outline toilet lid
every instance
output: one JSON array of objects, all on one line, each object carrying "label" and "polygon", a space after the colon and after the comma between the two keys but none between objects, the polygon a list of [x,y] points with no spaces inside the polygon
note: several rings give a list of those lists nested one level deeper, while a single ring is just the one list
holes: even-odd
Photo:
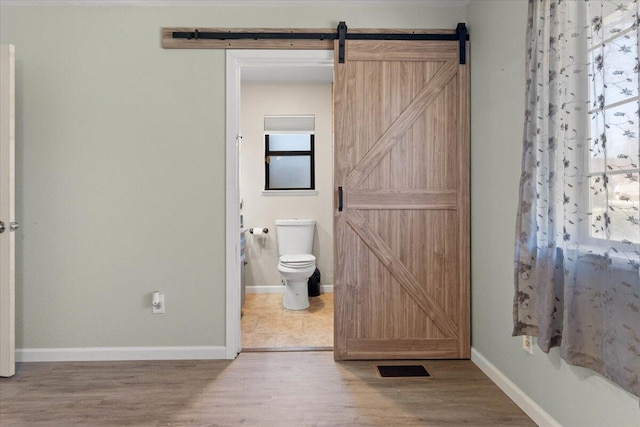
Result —
[{"label": "toilet lid", "polygon": [[315,256],[311,254],[290,254],[281,256],[279,260],[282,265],[291,267],[296,268],[296,267],[301,268],[310,266],[314,264],[316,260]]}]

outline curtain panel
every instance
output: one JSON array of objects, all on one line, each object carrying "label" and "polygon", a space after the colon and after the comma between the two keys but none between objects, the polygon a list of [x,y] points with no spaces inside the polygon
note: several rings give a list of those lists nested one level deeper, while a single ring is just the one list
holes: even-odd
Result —
[{"label": "curtain panel", "polygon": [[545,352],[559,345],[562,358],[569,364],[593,369],[635,395],[640,397],[640,222],[639,209],[640,181],[639,106],[638,1],[530,0],[527,33],[526,103],[522,165],[515,248],[514,336],[529,335],[538,337],[538,345]]}]

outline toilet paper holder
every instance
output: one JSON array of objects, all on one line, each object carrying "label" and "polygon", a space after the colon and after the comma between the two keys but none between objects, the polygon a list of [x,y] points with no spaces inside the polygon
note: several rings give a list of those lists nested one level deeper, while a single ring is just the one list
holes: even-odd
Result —
[{"label": "toilet paper holder", "polygon": [[[262,228],[261,230],[263,234],[267,234],[269,232],[268,228]],[[249,228],[249,233],[254,234],[254,228]],[[256,231],[260,229],[258,228],[256,228]]]}]

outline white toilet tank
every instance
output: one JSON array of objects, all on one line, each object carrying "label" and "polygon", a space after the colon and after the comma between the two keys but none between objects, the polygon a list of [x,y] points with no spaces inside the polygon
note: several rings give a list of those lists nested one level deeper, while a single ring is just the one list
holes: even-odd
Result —
[{"label": "white toilet tank", "polygon": [[275,222],[279,255],[300,254],[312,254],[313,241],[314,237],[314,230],[316,221],[312,219],[277,219]]}]

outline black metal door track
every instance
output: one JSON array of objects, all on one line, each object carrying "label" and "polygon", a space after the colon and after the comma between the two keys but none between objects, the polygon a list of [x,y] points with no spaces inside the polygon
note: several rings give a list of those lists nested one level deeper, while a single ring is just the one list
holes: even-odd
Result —
[{"label": "black metal door track", "polygon": [[466,43],[469,39],[466,23],[458,23],[455,34],[440,34],[386,33],[348,33],[346,23],[341,20],[335,33],[306,33],[284,32],[210,32],[195,30],[191,32],[172,32],[173,39],[182,39],[197,40],[201,39],[234,40],[246,39],[257,40],[339,40],[339,63],[344,63],[345,55],[346,40],[428,40],[455,41],[459,42],[459,64],[466,64]]}]

